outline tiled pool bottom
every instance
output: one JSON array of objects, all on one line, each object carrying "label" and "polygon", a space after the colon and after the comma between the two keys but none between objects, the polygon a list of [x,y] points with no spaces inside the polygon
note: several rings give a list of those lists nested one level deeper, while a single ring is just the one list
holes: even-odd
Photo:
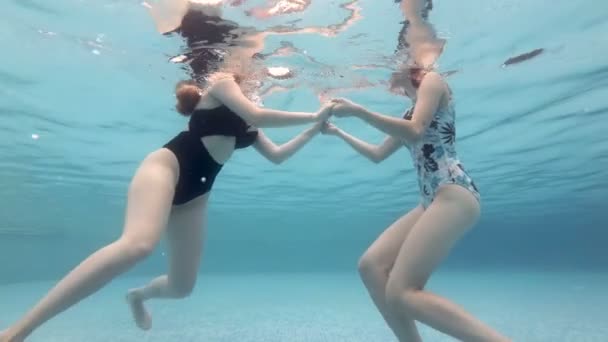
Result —
[{"label": "tiled pool bottom", "polygon": [[[239,342],[256,341],[347,341],[351,342],[396,341],[376,310],[356,274],[308,273],[304,274],[245,274],[224,275],[202,274],[192,296],[184,300],[157,300],[148,303],[153,316],[153,328],[147,332],[138,331],[133,322],[123,297],[127,289],[147,282],[150,278],[120,278],[101,291],[49,322],[27,340],[33,342],[85,342],[154,341],[162,342],[213,341]],[[453,271],[437,273],[431,280],[428,288],[453,300],[483,320],[517,341],[528,342],[541,341],[608,342],[608,273],[518,272]],[[46,282],[5,285],[0,287],[0,330],[12,322],[54,283]],[[423,325],[419,325],[424,341],[455,341],[450,338]]]}]

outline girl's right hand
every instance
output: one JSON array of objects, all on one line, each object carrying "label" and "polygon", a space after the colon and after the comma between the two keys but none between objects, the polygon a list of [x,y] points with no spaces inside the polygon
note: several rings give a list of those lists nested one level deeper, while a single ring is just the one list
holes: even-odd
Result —
[{"label": "girl's right hand", "polygon": [[332,114],[334,103],[330,102],[328,102],[322,106],[316,114],[315,117],[316,121],[321,122],[323,122],[329,119],[329,118]]}]

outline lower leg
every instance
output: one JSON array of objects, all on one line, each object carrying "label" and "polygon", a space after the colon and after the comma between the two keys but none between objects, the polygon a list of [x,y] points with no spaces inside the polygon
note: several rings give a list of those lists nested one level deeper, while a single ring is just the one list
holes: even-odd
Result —
[{"label": "lower leg", "polygon": [[97,291],[118,275],[128,270],[151,251],[151,246],[142,246],[138,248],[133,248],[133,243],[124,239],[121,239],[97,251],[82,262],[65,277],[30,311],[9,331],[15,340],[21,340],[28,336],[35,329],[48,320],[72,306]]},{"label": "lower leg", "polygon": [[167,231],[169,247],[169,270],[168,274],[157,277],[145,286],[130,290],[127,295],[127,300],[130,306],[133,317],[137,326],[145,330],[151,329],[153,319],[143,303],[147,300],[157,298],[183,298],[189,296],[195,285],[201,258],[205,214],[208,194],[192,201],[184,206],[175,209],[170,219],[170,227]]},{"label": "lower leg", "polygon": [[418,206],[396,221],[384,231],[368,249],[361,258],[358,266],[360,275],[363,282],[367,289],[372,300],[386,322],[400,341],[409,341],[411,342],[422,341],[414,321],[410,319],[401,320],[401,317],[396,316],[390,312],[386,302],[386,287],[392,267],[403,243],[410,231],[424,211],[422,207]]},{"label": "lower leg", "polygon": [[152,325],[152,318],[145,306],[144,301],[155,298],[186,298],[191,292],[192,288],[179,287],[172,283],[168,275],[164,275],[156,278],[147,285],[143,287],[130,290],[129,291],[126,298],[137,326],[144,330],[149,330]]},{"label": "lower leg", "polygon": [[132,290],[132,292],[136,292],[141,299],[145,301],[150,299],[157,298],[182,298],[188,296],[190,293],[190,289],[181,289],[177,287],[172,285],[169,279],[168,275],[163,275],[154,279],[148,284],[140,288]]},{"label": "lower leg", "polygon": [[365,285],[372,300],[387,324],[400,341],[417,342],[422,340],[415,323],[413,319],[401,315],[399,316],[395,315],[390,311],[386,301],[386,285],[388,281],[388,271],[385,272],[377,268],[367,267],[360,265],[360,274],[364,284]]},{"label": "lower leg", "polygon": [[144,304],[145,301],[153,298],[184,298],[191,292],[182,290],[181,290],[172,285],[167,274],[156,278],[144,287],[129,290],[126,298],[137,326],[144,330],[149,330],[152,326],[152,318]]},{"label": "lower leg", "polygon": [[393,302],[400,302],[399,307],[405,308],[404,313],[423,323],[435,328],[444,333],[464,341],[479,342],[509,341],[509,339],[503,336],[453,302],[424,290],[407,290],[400,293],[399,298],[395,298]]}]

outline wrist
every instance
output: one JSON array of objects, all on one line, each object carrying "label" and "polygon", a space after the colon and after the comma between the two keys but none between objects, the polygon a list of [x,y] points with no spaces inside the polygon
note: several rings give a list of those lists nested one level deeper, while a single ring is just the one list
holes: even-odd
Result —
[{"label": "wrist", "polygon": [[353,112],[354,116],[358,117],[359,118],[363,119],[370,113],[363,107],[356,107],[358,108],[354,111]]}]

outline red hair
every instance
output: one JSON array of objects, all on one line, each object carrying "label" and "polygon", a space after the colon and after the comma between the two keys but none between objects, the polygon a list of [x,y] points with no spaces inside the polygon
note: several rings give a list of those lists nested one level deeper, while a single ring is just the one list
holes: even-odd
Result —
[{"label": "red hair", "polygon": [[185,116],[190,116],[194,111],[201,98],[201,90],[196,84],[188,82],[181,82],[177,85],[175,94],[177,99],[176,110],[181,114]]}]

